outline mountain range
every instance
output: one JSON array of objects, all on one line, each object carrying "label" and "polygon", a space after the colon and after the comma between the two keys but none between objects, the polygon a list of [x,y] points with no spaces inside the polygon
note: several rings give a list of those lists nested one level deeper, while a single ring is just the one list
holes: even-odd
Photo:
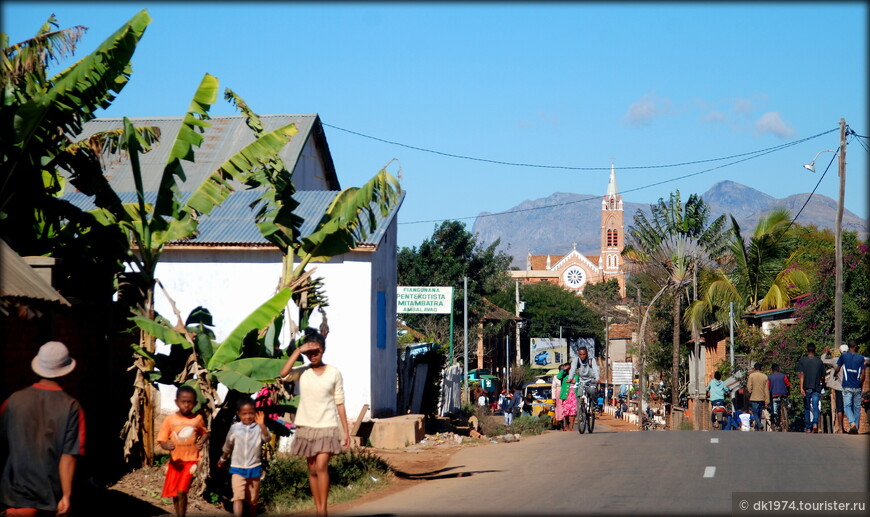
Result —
[{"label": "mountain range", "polygon": [[[478,215],[471,231],[477,235],[478,243],[488,245],[500,239],[499,249],[513,257],[513,265],[524,269],[527,253],[564,255],[574,247],[585,255],[600,255],[601,203],[603,195],[597,195],[557,192],[547,197],[523,202],[498,214],[484,212]],[[701,196],[710,207],[711,221],[722,214],[734,216],[744,234],[752,231],[760,218],[774,208],[783,207],[789,210],[793,217],[800,212],[796,222],[802,225],[813,225],[834,230],[838,202],[826,196],[806,193],[796,194],[780,199],[738,183],[726,180],[717,183]],[[866,240],[868,236],[868,221],[845,209],[843,215],[843,230],[858,231],[859,238]],[[631,202],[623,197],[626,229],[633,224],[633,217],[639,209],[649,214],[650,203]],[[684,203],[690,194],[681,192],[681,199]],[[726,226],[730,228],[730,218]]]}]

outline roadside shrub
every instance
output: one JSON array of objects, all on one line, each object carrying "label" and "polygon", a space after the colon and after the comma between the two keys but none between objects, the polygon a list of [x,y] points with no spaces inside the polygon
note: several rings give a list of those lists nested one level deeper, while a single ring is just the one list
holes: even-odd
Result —
[{"label": "roadside shrub", "polygon": [[310,489],[308,477],[307,463],[304,458],[286,455],[277,455],[264,465],[266,474],[262,481],[260,495],[261,501],[268,505],[284,501],[291,501],[303,498],[310,498]]},{"label": "roadside shrub", "polygon": [[479,420],[480,432],[484,435],[490,437],[501,435],[506,433],[509,431],[503,422],[503,417],[490,415],[480,415]]},{"label": "roadside shrub", "polygon": [[523,435],[539,435],[545,430],[550,428],[549,421],[549,417],[542,419],[536,416],[532,416],[525,414],[513,419],[513,423],[509,430],[511,432]]},{"label": "roadside shrub", "polygon": [[[262,482],[260,494],[262,503],[271,507],[285,507],[311,498],[307,464],[304,458],[282,454],[276,456],[265,465],[266,475]],[[329,463],[329,470],[331,489],[355,484],[368,476],[381,477],[391,470],[387,462],[372,452],[364,449],[358,450],[353,449],[345,453],[332,456]]]},{"label": "roadside shrub", "polygon": [[334,456],[330,459],[329,470],[331,485],[341,486],[345,486],[355,482],[364,476],[374,474],[378,475],[388,472],[390,468],[386,461],[372,452],[364,449],[356,450],[352,449],[347,453]]}]

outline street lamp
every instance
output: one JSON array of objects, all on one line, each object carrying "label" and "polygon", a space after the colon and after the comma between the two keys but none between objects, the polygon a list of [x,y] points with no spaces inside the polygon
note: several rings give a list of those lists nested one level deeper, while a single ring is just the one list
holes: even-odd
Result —
[{"label": "street lamp", "polygon": [[805,164],[803,167],[811,172],[816,172],[814,165],[815,162],[819,155],[823,153],[828,152],[837,153],[837,151],[833,150],[822,150],[824,151],[819,151],[812,161],[808,164]]},{"label": "street lamp", "polygon": [[842,318],[843,296],[843,271],[842,236],[842,219],[844,207],[845,182],[846,128],[845,118],[840,118],[840,145],[838,151],[824,150],[819,152],[810,164],[803,165],[806,169],[815,173],[814,162],[822,152],[832,152],[837,153],[839,158],[838,163],[839,189],[835,239],[835,304],[834,327],[834,346],[839,347],[842,343]]}]

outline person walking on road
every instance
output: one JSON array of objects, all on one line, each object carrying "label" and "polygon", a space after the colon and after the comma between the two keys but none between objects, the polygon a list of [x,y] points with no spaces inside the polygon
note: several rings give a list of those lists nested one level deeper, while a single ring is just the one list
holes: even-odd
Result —
[{"label": "person walking on road", "polygon": [[579,380],[579,376],[575,373],[572,379],[568,377],[568,367],[561,370],[559,374],[561,385],[559,397],[562,401],[563,431],[569,431],[573,430],[575,420],[577,413],[577,405],[576,384]]},{"label": "person walking on road", "polygon": [[[830,348],[826,347],[823,352],[820,359],[826,366],[826,372],[825,385],[834,392],[834,400],[833,407],[835,408],[836,416],[833,423],[834,433],[838,434],[846,432],[844,428],[844,411],[842,379],[842,375],[836,375],[837,358],[830,357]],[[848,346],[844,344],[840,346],[841,355],[848,351]]]},{"label": "person walking on road", "polygon": [[837,361],[836,375],[842,371],[843,398],[845,413],[850,425],[849,434],[858,434],[861,405],[861,392],[866,372],[864,356],[857,354],[857,341],[853,339],[848,342],[849,351],[841,355]]},{"label": "person walking on road", "polygon": [[504,421],[506,426],[511,426],[513,421],[513,414],[515,402],[514,397],[512,393],[507,393],[502,400],[501,407],[502,413],[503,411]]},{"label": "person walking on road", "polygon": [[559,374],[569,366],[569,363],[564,363],[559,366],[559,371],[555,376],[554,374],[551,387],[552,391],[552,395],[555,403],[554,413],[557,424],[561,429],[562,427],[564,417],[562,405],[563,400],[561,398],[561,388],[562,382]]},{"label": "person walking on road", "polygon": [[787,376],[779,371],[779,365],[774,362],[771,366],[772,372],[768,377],[768,389],[770,393],[772,403],[771,408],[771,414],[776,416],[775,420],[778,424],[780,430],[784,428],[788,430],[788,422],[779,421],[780,409],[779,405],[784,403],[788,395],[788,390],[791,384]]},{"label": "person walking on road", "polygon": [[38,353],[31,363],[31,368],[40,377],[37,382],[12,394],[0,407],[0,449],[7,453],[0,483],[0,511],[7,516],[28,515],[54,515],[63,516],[69,514],[74,476],[78,456],[84,455],[85,439],[85,417],[79,402],[63,390],[57,380],[75,370],[76,361],[70,357],[67,347],[59,341],[49,341],[40,347]]},{"label": "person walking on road", "polygon": [[822,382],[824,378],[824,365],[816,355],[816,348],[814,343],[808,343],[806,347],[807,356],[802,356],[798,363],[797,369],[799,374],[801,394],[804,398],[805,409],[804,411],[805,433],[818,433],[819,412],[819,403],[822,386]]},{"label": "person walking on road", "polygon": [[[326,346],[324,336],[313,329],[306,329],[302,345],[293,351],[280,371],[280,377],[286,381],[297,381],[300,399],[295,422],[297,428],[290,453],[295,456],[305,457],[307,463],[309,483],[317,515],[326,515],[330,482],[328,467],[330,457],[350,448],[350,436],[346,413],[343,377],[338,369],[322,361]],[[295,362],[302,353],[310,360],[306,365],[295,367]]]},{"label": "person walking on road", "polygon": [[762,411],[770,402],[770,394],[768,390],[768,377],[760,369],[760,364],[755,362],[753,371],[748,377],[746,386],[750,404],[755,420],[756,432],[761,430]]}]

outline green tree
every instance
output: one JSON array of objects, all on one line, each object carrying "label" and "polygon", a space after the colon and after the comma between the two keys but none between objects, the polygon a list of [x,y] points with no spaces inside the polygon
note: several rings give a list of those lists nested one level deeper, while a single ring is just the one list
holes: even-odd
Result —
[{"label": "green tree", "polygon": [[520,295],[526,306],[522,312],[523,322],[522,333],[526,342],[532,337],[559,337],[561,328],[562,338],[594,337],[598,343],[603,343],[603,324],[599,315],[588,306],[575,292],[554,284],[546,283],[533,283],[520,285]]},{"label": "green tree", "polygon": [[[398,180],[386,170],[390,162],[361,187],[349,187],[339,193],[316,224],[313,231],[307,236],[300,235],[299,230],[304,221],[293,212],[299,204],[292,198],[295,191],[292,175],[278,155],[273,155],[261,161],[263,167],[249,171],[244,182],[249,187],[265,187],[260,198],[252,207],[255,213],[255,222],[261,234],[282,252],[282,274],[279,286],[293,287],[293,299],[298,311],[298,328],[290,318],[292,331],[307,327],[310,316],[314,310],[322,311],[327,304],[320,279],[312,277],[313,269],[306,269],[312,263],[325,262],[352,249],[367,238],[368,232],[376,227],[378,214],[383,218],[399,201],[401,190]],[[247,124],[257,139],[267,135],[260,118],[239,95],[227,88],[224,98],[234,104],[244,115]],[[329,328],[324,324],[324,336]]]},{"label": "green tree", "polygon": [[[718,258],[724,249],[725,235],[723,230],[724,215],[709,223],[709,207],[699,196],[692,194],[684,206],[680,199],[680,192],[670,194],[669,200],[659,199],[657,204],[651,206],[651,218],[647,218],[639,209],[634,217],[634,225],[629,227],[627,244],[623,254],[627,260],[634,263],[659,286],[659,293],[653,299],[667,292],[673,303],[672,350],[672,404],[676,405],[679,397],[678,387],[679,383],[681,300],[687,286],[693,287],[690,299],[695,297],[698,274],[710,260]],[[640,340],[644,340],[642,323]]]},{"label": "green tree", "polygon": [[695,301],[687,312],[685,318],[688,325],[697,328],[714,321],[728,322],[730,303],[734,303],[736,318],[746,312],[788,307],[794,297],[807,291],[810,286],[810,277],[797,264],[796,259],[799,242],[790,220],[790,213],[784,209],[776,209],[767,214],[760,220],[748,241],[742,235],[739,225],[733,217],[729,246],[729,257],[725,264],[714,271],[703,283],[701,299]]},{"label": "green tree", "polygon": [[[432,236],[424,240],[419,247],[402,247],[398,253],[398,283],[405,286],[454,286],[454,321],[462,322],[464,317],[463,300],[463,278],[468,277],[468,313],[469,342],[473,342],[477,327],[486,311],[483,299],[507,288],[509,277],[507,271],[512,258],[498,250],[498,241],[486,247],[479,245],[474,235],[466,229],[464,223],[457,221],[445,221],[435,229]],[[411,328],[433,336],[441,343],[449,342],[449,318],[443,315],[406,314],[404,318]],[[462,340],[461,328],[454,332],[457,342]]]}]

